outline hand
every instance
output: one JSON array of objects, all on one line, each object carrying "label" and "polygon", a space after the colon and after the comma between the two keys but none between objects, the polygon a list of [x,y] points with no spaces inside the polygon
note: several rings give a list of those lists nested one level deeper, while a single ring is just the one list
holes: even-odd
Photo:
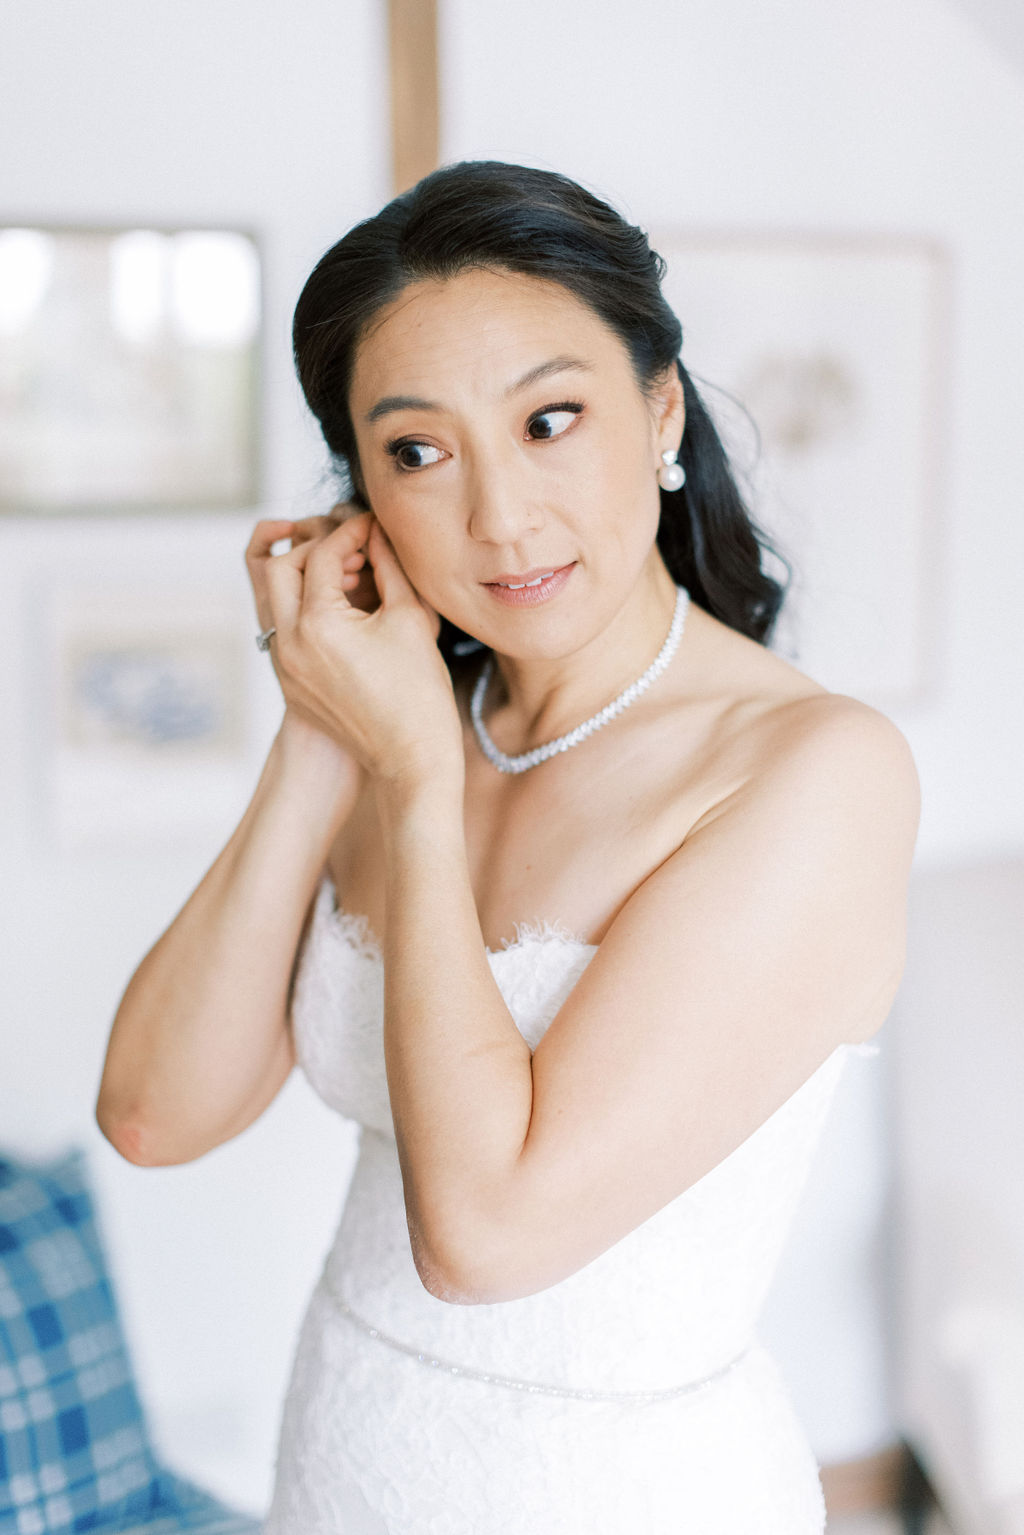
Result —
[{"label": "hand", "polygon": [[[379,523],[371,512],[358,512],[343,519],[310,519],[307,524],[261,523],[254,532],[247,555],[260,623],[276,629],[270,652],[288,706],[340,744],[373,775],[389,783],[412,783],[422,776],[463,771],[462,729],[448,671],[435,644],[440,630],[440,615],[413,589]],[[291,525],[302,535],[287,553],[271,557],[270,544],[287,535]],[[359,607],[349,598],[350,592],[366,604]]]},{"label": "hand", "polygon": [[[270,603],[265,576],[266,559],[274,543],[290,537],[292,550],[322,541],[343,522],[358,514],[359,510],[354,503],[336,503],[329,514],[297,520],[264,520],[257,523],[245,553],[247,569],[254,592],[257,619],[263,631],[271,626]],[[366,565],[365,551],[361,546],[346,556],[343,563],[343,585],[352,604],[368,612],[373,611],[380,603],[372,577],[372,569]]]},{"label": "hand", "polygon": [[[286,707],[278,738],[286,761],[294,760],[307,770],[315,759],[327,757],[332,777],[340,789],[346,790],[348,799],[353,800],[365,771],[349,752],[294,707]],[[342,583],[351,604],[367,612],[375,611],[381,602],[363,548],[344,559]],[[343,521],[362,510],[350,502],[335,504],[326,516],[314,516],[284,526],[292,530],[292,548],[326,538]],[[256,567],[256,577],[261,580],[262,567]],[[269,613],[269,598],[264,605]],[[270,627],[261,621],[262,628]]]},{"label": "hand", "polygon": [[[351,605],[365,612],[374,612],[380,605],[380,599],[373,576],[372,566],[367,561],[365,548],[361,547],[345,558],[343,566],[344,574],[342,584]],[[330,533],[343,521],[361,514],[364,510],[352,502],[335,504],[326,518],[310,519],[319,524],[325,524],[325,533]]]},{"label": "hand", "polygon": [[[290,537],[292,550],[324,540],[344,518],[358,510],[350,503],[337,503],[328,515],[295,520],[263,520],[256,525],[245,554],[247,570],[253,588],[258,623],[264,631],[272,625],[270,600],[265,577],[266,562],[274,543]],[[324,757],[331,763],[339,782],[357,784],[363,770],[348,751],[329,736],[307,715],[289,703],[286,696],[286,707],[278,737],[286,757],[308,765],[310,759]],[[343,581],[353,603],[369,612],[380,603],[366,566],[365,554],[361,549],[346,557]]]}]

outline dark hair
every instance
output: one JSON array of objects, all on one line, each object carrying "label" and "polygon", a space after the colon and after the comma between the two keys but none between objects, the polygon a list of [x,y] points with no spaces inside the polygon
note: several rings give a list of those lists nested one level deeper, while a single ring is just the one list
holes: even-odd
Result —
[{"label": "dark hair", "polygon": [[[319,260],[301,292],[294,316],[293,345],[300,384],[338,468],[348,475],[351,498],[366,507],[348,401],[356,348],[375,316],[413,281],[450,278],[469,268],[502,269],[557,282],[592,309],[624,342],[640,389],[647,394],[674,362],[683,385],[686,417],[679,457],[687,477],[682,491],[660,492],[662,508],[656,541],[669,572],[706,611],[747,636],[767,645],[785,595],[785,588],[761,568],[762,548],[782,558],[751,519],[712,419],[681,360],[682,329],[660,288],[667,264],[648,244],[647,235],[582,186],[559,173],[493,161],[464,161],[439,168],[350,231]],[[444,618],[438,643],[448,665],[468,648],[464,632]]]}]

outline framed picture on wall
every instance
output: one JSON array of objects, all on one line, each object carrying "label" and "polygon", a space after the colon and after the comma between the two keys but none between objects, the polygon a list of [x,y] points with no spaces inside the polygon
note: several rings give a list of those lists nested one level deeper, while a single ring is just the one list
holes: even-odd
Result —
[{"label": "framed picture on wall", "polygon": [[690,232],[654,229],[650,241],[667,263],[664,289],[684,328],[682,358],[743,474],[754,518],[793,569],[789,593],[772,640],[773,647],[831,689],[888,705],[914,702],[929,690],[940,651],[939,589],[944,539],[941,504],[944,382],[948,367],[948,261],[942,249],[923,239],[887,237]]},{"label": "framed picture on wall", "polygon": [[254,505],[260,496],[257,422],[262,269],[254,236],[241,230],[129,228],[114,229],[0,226],[0,513],[38,515],[176,509],[223,509]]},{"label": "framed picture on wall", "polygon": [[61,581],[32,605],[41,628],[38,737],[49,837],[64,847],[137,845],[205,834],[229,823],[245,800],[253,770],[252,620],[245,603],[219,588],[140,582],[134,588],[88,579],[76,587]]}]

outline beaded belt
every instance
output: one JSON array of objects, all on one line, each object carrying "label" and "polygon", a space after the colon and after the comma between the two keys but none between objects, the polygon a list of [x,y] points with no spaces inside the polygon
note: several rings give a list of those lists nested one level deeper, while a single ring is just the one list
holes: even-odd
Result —
[{"label": "beaded belt", "polygon": [[701,1389],[731,1373],[750,1352],[753,1344],[749,1344],[726,1365],[697,1380],[679,1386],[655,1390],[619,1391],[598,1391],[552,1385],[479,1370],[452,1362],[421,1351],[393,1337],[360,1317],[340,1295],[328,1287],[327,1292],[332,1302],[342,1314],[368,1336],[405,1354],[433,1370],[531,1394],[538,1394],[578,1400],[643,1404],[676,1398]]}]

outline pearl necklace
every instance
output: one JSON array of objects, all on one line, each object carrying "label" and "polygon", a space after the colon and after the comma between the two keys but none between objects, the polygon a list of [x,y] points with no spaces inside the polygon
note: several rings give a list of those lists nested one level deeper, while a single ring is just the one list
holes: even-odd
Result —
[{"label": "pearl necklace", "polygon": [[673,618],[667,637],[658,655],[646,671],[597,713],[569,732],[529,751],[515,756],[508,756],[496,746],[486,729],[482,717],[483,703],[488,683],[493,671],[493,655],[488,656],[474,689],[471,699],[471,718],[480,747],[489,760],[503,773],[522,773],[553,756],[578,744],[619,714],[635,701],[666,668],[677,648],[682,636],[689,602],[689,591],[677,583],[677,595]]}]

